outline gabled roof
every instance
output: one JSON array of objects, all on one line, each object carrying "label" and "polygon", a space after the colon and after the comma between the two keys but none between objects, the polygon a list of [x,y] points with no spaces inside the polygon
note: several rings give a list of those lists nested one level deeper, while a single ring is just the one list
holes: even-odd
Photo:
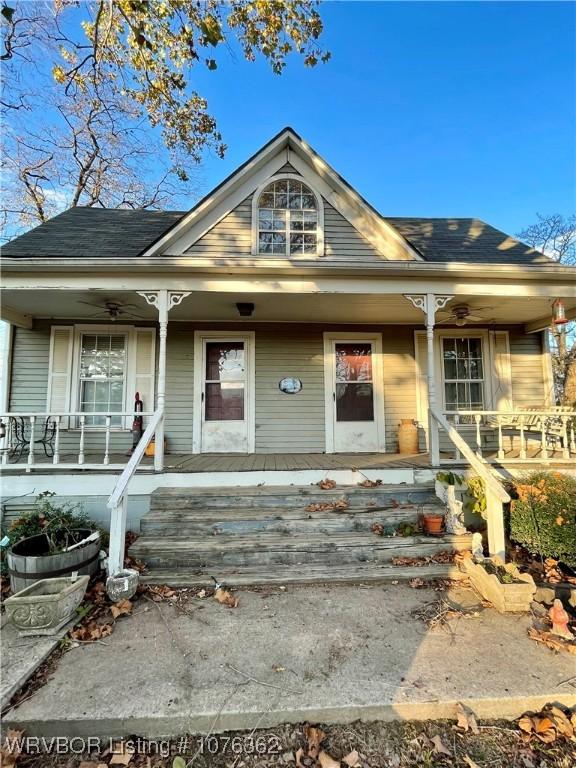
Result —
[{"label": "gabled roof", "polygon": [[182,254],[260,185],[289,161],[301,173],[314,178],[318,190],[327,201],[349,220],[386,260],[522,265],[554,264],[548,257],[478,219],[384,217],[365,200],[291,128],[285,128],[189,211],[154,211],[76,207],[65,212],[2,246],[2,256],[8,258],[63,258],[93,260],[108,257],[117,259]]},{"label": "gabled roof", "polygon": [[280,132],[190,210],[187,214],[144,253],[147,257],[159,254],[179,255],[184,252],[272,175],[277,172],[288,162],[335,208],[358,229],[384,259],[393,261],[400,260],[418,261],[422,260],[417,251],[313,149],[292,129],[288,127]]}]

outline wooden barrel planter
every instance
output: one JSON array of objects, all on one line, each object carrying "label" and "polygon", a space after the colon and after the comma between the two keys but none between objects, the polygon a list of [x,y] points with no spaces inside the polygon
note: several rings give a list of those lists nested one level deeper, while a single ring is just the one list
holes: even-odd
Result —
[{"label": "wooden barrel planter", "polygon": [[[68,552],[61,552],[54,554],[49,553],[48,538],[44,533],[25,538],[13,545],[7,553],[7,562],[12,593],[16,593],[42,579],[64,577],[78,571],[80,575],[94,575],[99,567],[100,538],[78,547]],[[68,532],[62,532],[62,546],[67,547],[87,537],[94,532],[89,529],[75,529]]]}]

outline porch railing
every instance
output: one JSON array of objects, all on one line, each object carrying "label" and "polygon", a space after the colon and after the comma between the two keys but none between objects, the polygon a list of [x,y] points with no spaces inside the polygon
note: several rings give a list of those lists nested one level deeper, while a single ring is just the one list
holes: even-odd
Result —
[{"label": "porch railing", "polygon": [[108,563],[108,575],[114,575],[123,569],[128,497],[128,488],[131,480],[141,462],[147,448],[159,427],[163,423],[164,413],[158,409],[153,415],[147,426],[130,459],[124,468],[107,503],[111,511],[110,532],[110,541]]},{"label": "porch railing", "polygon": [[[125,467],[125,461],[115,462],[115,453],[125,454],[132,446],[132,439],[124,425],[132,422],[136,415],[148,419],[156,414],[129,411],[115,412],[91,412],[67,411],[63,412],[8,412],[0,415],[0,448],[2,471],[20,471],[24,468],[28,472],[49,467],[68,469],[78,468],[119,471]],[[95,417],[103,423],[96,425],[92,424]]]},{"label": "porch railing", "polygon": [[430,413],[432,425],[439,430],[441,435],[445,434],[461,457],[469,464],[472,469],[484,482],[486,497],[486,513],[489,551],[491,555],[496,555],[505,560],[504,504],[510,502],[510,497],[490,466],[483,457],[478,455],[468,444],[453,425],[447,419],[443,413],[434,408],[430,408]]},{"label": "porch railing", "polygon": [[[503,412],[499,411],[476,410],[444,411],[444,416],[467,441],[474,449],[476,456],[486,458],[488,462],[509,463],[546,463],[550,462],[571,463],[576,462],[576,410],[561,406],[545,409],[526,408]],[[447,458],[441,449],[440,462],[447,463],[461,460],[462,456],[456,445],[452,456]]]}]

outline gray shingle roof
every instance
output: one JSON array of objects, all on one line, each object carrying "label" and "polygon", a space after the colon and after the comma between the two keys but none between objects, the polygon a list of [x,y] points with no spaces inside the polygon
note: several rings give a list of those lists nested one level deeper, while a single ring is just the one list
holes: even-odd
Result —
[{"label": "gray shingle roof", "polygon": [[77,207],[66,211],[2,246],[1,252],[3,257],[54,257],[96,259],[102,257],[136,257],[154,242],[183,216],[185,212],[175,212]]},{"label": "gray shingle roof", "polygon": [[[157,240],[183,216],[185,212],[169,211],[152,211],[77,207],[63,213],[2,246],[2,256],[15,258],[48,257],[96,259],[102,257],[137,257]],[[387,221],[419,252],[426,261],[489,264],[517,264],[521,265],[551,263],[546,256],[478,219],[424,218],[386,217]]]},{"label": "gray shingle roof", "polygon": [[385,217],[423,257],[426,261],[489,264],[531,264],[554,263],[547,256],[479,219],[465,218],[429,218]]}]

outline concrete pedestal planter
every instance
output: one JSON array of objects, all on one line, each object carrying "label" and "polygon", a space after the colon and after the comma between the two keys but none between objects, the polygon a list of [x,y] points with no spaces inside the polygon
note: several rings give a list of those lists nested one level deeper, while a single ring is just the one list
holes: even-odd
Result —
[{"label": "concrete pedestal planter", "polygon": [[502,566],[515,580],[511,583],[502,583],[495,573],[488,573],[482,563],[476,563],[470,558],[465,558],[461,564],[461,568],[468,576],[475,589],[501,613],[513,613],[528,612],[536,590],[536,586],[532,577],[528,574],[520,573],[516,565],[510,563]]},{"label": "concrete pedestal planter", "polygon": [[66,578],[44,579],[37,582],[5,600],[4,604],[9,621],[12,621],[22,636],[45,635],[50,635],[55,633],[70,620],[83,599],[90,577],[86,575],[73,580]]}]

